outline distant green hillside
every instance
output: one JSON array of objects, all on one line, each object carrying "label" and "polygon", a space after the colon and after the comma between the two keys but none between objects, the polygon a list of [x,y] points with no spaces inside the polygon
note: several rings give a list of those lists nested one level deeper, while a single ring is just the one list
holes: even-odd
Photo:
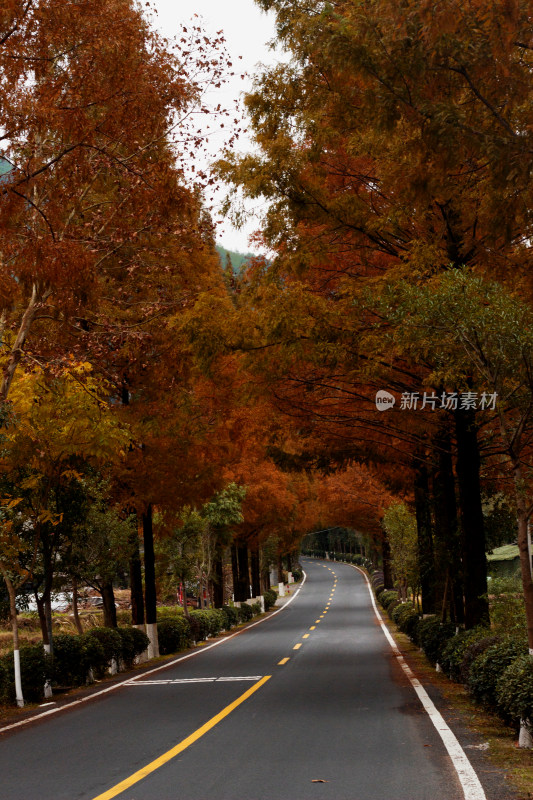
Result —
[{"label": "distant green hillside", "polygon": [[228,253],[229,254],[234,272],[236,273],[240,272],[244,263],[249,259],[254,257],[254,253],[246,253],[246,254],[235,251],[228,250],[220,246],[216,246],[216,249],[219,254],[223,267],[225,267]]}]

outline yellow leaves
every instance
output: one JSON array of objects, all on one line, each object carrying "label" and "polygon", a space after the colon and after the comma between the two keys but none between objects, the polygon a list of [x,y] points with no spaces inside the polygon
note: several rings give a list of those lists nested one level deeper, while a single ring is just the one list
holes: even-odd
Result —
[{"label": "yellow leaves", "polygon": [[39,523],[44,524],[48,523],[55,527],[62,522],[63,517],[63,513],[56,513],[52,512],[48,509],[44,509],[36,518]]},{"label": "yellow leaves", "polygon": [[[109,390],[105,382],[94,375],[91,363],[72,361],[59,377],[51,376],[37,368],[17,374],[12,386],[11,401],[15,423],[6,430],[8,458],[14,465],[25,464],[42,473],[53,464],[58,465],[73,456],[80,455],[97,462],[108,462],[123,458],[131,437],[125,425],[121,425],[105,398]],[[27,478],[22,488],[30,490],[37,488],[38,477]],[[78,479],[79,475],[71,471],[62,476],[69,480]]]},{"label": "yellow leaves", "polygon": [[5,498],[0,500],[0,508],[3,510],[10,510],[15,507],[21,502],[22,498]]},{"label": "yellow leaves", "polygon": [[41,481],[39,477],[35,476],[31,476],[24,479],[20,482],[20,488],[24,490],[30,490],[35,489],[39,486]]},{"label": "yellow leaves", "polygon": [[61,477],[67,480],[73,480],[82,481],[82,475],[74,469],[68,469],[61,472]]}]

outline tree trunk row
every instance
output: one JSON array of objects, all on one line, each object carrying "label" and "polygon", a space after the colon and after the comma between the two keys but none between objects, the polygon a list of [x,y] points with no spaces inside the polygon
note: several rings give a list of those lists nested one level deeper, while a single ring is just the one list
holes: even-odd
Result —
[{"label": "tree trunk row", "polygon": [[[475,414],[473,410],[459,409],[454,413],[454,425],[456,456],[454,469],[450,428],[444,426],[433,440],[431,452],[418,451],[416,458],[414,484],[414,499],[418,538],[418,557],[421,591],[422,614],[437,614],[469,629],[479,625],[489,625],[489,615],[484,522],[483,518],[480,473],[481,463]],[[387,562],[387,545],[385,545],[383,564],[385,573]]]}]

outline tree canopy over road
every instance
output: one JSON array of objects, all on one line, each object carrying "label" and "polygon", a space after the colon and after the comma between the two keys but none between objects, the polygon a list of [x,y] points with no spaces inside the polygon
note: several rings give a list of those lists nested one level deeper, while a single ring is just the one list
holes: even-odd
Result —
[{"label": "tree canopy over road", "polygon": [[[102,594],[106,625],[117,625],[113,589],[126,584],[131,592],[132,624],[146,626],[156,653],[157,603],[194,594],[202,605],[258,597],[292,567],[304,535],[334,528],[344,551],[369,557],[384,572],[384,585],[419,603],[421,612],[469,629],[490,625],[485,552],[493,545],[518,541],[529,650],[533,655],[533,588],[527,527],[533,510],[533,366],[531,253],[532,83],[533,22],[527,0],[458,2],[334,2],[258,0],[259,7],[276,13],[278,41],[290,58],[259,75],[246,103],[256,151],[239,156],[232,131],[213,175],[192,170],[204,137],[191,120],[199,113],[213,113],[221,127],[228,123],[225,109],[208,109],[208,89],[232,69],[222,35],[209,39],[195,23],[170,41],[157,34],[135,0],[8,0],[0,12],[0,318],[2,350],[0,569],[9,595],[15,652],[18,648],[17,596],[35,595],[45,646],[53,649],[51,600],[54,590],[94,585]],[[270,259],[248,257],[238,270],[218,253],[205,193],[217,178],[228,185],[227,212],[239,193],[268,203],[257,235],[273,255]]]}]

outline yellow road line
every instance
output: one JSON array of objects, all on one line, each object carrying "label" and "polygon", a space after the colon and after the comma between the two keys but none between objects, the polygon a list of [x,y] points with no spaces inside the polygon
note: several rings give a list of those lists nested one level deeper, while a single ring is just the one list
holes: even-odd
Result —
[{"label": "yellow road line", "polygon": [[284,657],[279,663],[278,661],[278,665],[283,665],[287,663],[290,659],[289,657]]},{"label": "yellow road line", "polygon": [[304,634],[302,638],[305,639],[309,638],[310,634],[308,633],[306,634]]},{"label": "yellow road line", "polygon": [[140,781],[175,757],[186,749],[214,727],[267,682],[271,676],[264,676],[248,690],[188,737],[150,763],[107,791],[97,796],[92,800],[110,800]]},{"label": "yellow road line", "polygon": [[311,631],[316,629],[316,625],[312,626],[310,628]]},{"label": "yellow road line", "polygon": [[320,621],[320,619],[317,619],[315,622],[315,624],[318,624]]},{"label": "yellow road line", "polygon": [[296,644],[293,648],[294,650],[298,650],[302,645],[302,643],[300,643]]}]

